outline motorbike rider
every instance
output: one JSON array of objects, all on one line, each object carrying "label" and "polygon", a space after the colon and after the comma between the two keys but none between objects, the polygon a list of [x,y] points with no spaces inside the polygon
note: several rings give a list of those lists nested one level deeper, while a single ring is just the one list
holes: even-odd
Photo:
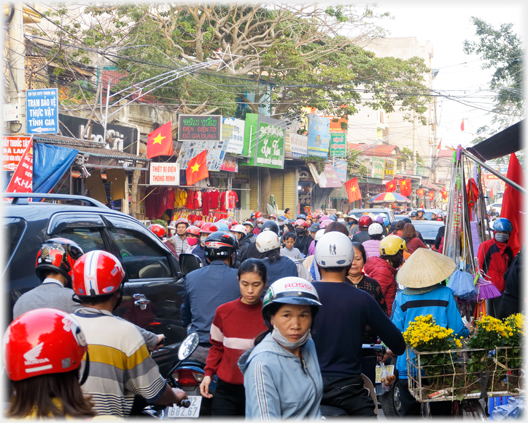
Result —
[{"label": "motorbike rider", "polygon": [[351,212],[348,217],[349,217],[349,228],[348,226],[349,232],[349,236],[352,237],[357,233],[360,231],[358,223],[358,220],[355,215]]},{"label": "motorbike rider", "polygon": [[279,279],[290,276],[298,277],[298,271],[297,266],[288,256],[281,256],[280,251],[280,241],[277,233],[271,230],[261,232],[257,238],[255,245],[267,269],[268,281],[269,286]]},{"label": "motorbike rider", "polygon": [[307,234],[308,224],[304,219],[298,218],[294,224],[295,230],[297,237],[294,247],[299,249],[299,250],[304,256],[308,255],[310,245],[313,240],[311,236]]},{"label": "motorbike rider", "polygon": [[419,208],[417,211],[417,215],[415,220],[425,220],[424,213],[425,215],[425,210],[423,208]]},{"label": "motorbike rider", "polygon": [[177,259],[178,255],[174,246],[173,242],[172,242],[168,239],[164,240],[166,233],[165,229],[162,225],[158,224],[153,224],[148,227],[148,229],[156,235],[164,245],[166,245]]},{"label": "motorbike rider", "polygon": [[185,327],[189,325],[188,334],[196,332],[199,336],[201,348],[197,355],[204,355],[210,346],[209,337],[214,314],[218,306],[239,298],[240,293],[237,275],[237,270],[233,268],[237,247],[237,241],[233,234],[222,232],[216,232],[209,235],[205,242],[205,257],[210,264],[204,268],[198,269],[186,275],[185,280],[185,291],[181,311],[182,320]]},{"label": "motorbike rider", "polygon": [[149,353],[143,338],[135,325],[111,314],[121,301],[125,273],[121,264],[115,256],[108,252],[100,250],[94,250],[85,254],[75,262],[72,274],[73,289],[81,301],[82,307],[77,309],[73,314],[85,335],[90,355],[90,372],[82,391],[91,396],[95,404],[94,408],[99,415],[113,415],[119,417],[129,416],[133,404],[135,394],[142,396],[149,404],[158,404],[167,406],[178,403],[187,397],[184,391],[170,388],[159,373],[159,369]]},{"label": "motorbike rider", "polygon": [[241,258],[245,253],[247,249],[251,243],[250,239],[247,235],[247,231],[245,226],[241,225],[235,225],[229,230],[237,239],[238,243],[237,256],[236,262],[238,266],[242,262]]},{"label": "motorbike rider", "polygon": [[397,285],[395,277],[397,270],[402,264],[404,260],[403,253],[407,248],[403,239],[394,235],[389,235],[382,240],[379,245],[380,257],[370,257],[367,261],[364,267],[365,274],[369,277],[375,279],[380,285],[387,304],[388,316],[391,316],[392,306],[397,290]]},{"label": "motorbike rider", "polygon": [[[238,368],[237,361],[245,350],[254,346],[254,338],[266,329],[262,316],[262,302],[261,297],[266,287],[267,279],[267,269],[260,259],[248,259],[242,263],[238,270],[238,276],[241,298],[217,307],[211,328],[210,339],[212,346],[207,357],[204,378],[200,386],[201,395],[206,398],[212,398],[212,417],[223,416],[245,416],[245,394],[242,374]],[[219,375],[214,397],[209,391],[209,387],[215,374]]]},{"label": "motorbike rider", "polygon": [[279,216],[277,222],[279,226],[279,236],[282,236],[285,232],[285,223],[288,219],[284,216]]},{"label": "motorbike rider", "polygon": [[11,381],[12,391],[6,417],[16,419],[83,418],[92,417],[96,415],[92,400],[82,394],[81,385],[85,378],[80,382],[79,370],[84,356],[87,351],[86,339],[78,323],[71,315],[60,310],[49,308],[42,308],[29,311],[13,321],[6,330],[4,337],[5,372]]},{"label": "motorbike rider", "polygon": [[384,230],[381,224],[375,222],[370,225],[368,229],[368,233],[370,238],[369,240],[363,242],[363,247],[365,248],[367,259],[372,256],[380,256],[379,246],[383,237]]},{"label": "motorbike rider", "polygon": [[189,226],[187,219],[183,218],[178,218],[175,223],[176,231],[176,235],[170,238],[170,242],[172,242],[176,251],[178,255],[187,251],[189,246],[186,237],[186,231]]},{"label": "motorbike rider", "polygon": [[373,222],[371,217],[367,215],[364,215],[360,217],[358,222],[359,232],[355,234],[352,238],[352,241],[355,242],[362,243],[370,239],[370,237],[368,233],[368,229]]},{"label": "motorbike rider", "polygon": [[310,243],[307,256],[312,255],[314,254],[315,248],[315,236],[317,232],[321,229],[319,223],[312,223],[308,230],[313,240]]},{"label": "motorbike rider", "polygon": [[321,281],[313,283],[323,306],[313,328],[313,335],[323,379],[324,389],[321,404],[342,408],[348,415],[375,417],[375,405],[368,390],[364,388],[364,383],[361,374],[361,350],[367,325],[397,354],[402,354],[406,347],[402,334],[398,328],[392,324],[387,316],[369,293],[357,289],[344,282],[351,267],[355,255],[349,238],[341,232],[333,231],[325,234],[318,242],[315,253],[315,258],[321,277]]},{"label": "motorbike rider", "polygon": [[247,235],[250,239],[252,243],[254,243],[256,238],[253,233],[254,227],[254,225],[252,221],[250,220],[245,220],[247,221],[243,222],[243,226],[245,226],[246,227]]},{"label": "motorbike rider", "polygon": [[204,246],[205,241],[210,234],[219,231],[216,225],[212,223],[206,223],[201,226],[199,231],[200,237],[199,243],[194,246],[189,252],[193,254],[198,256],[201,260],[204,267],[210,263],[206,260],[205,253],[205,244]]},{"label": "motorbike rider", "polygon": [[[498,218],[493,225],[494,236],[492,239],[485,241],[480,245],[477,256],[478,257],[479,269],[489,276],[491,281],[502,294],[505,289],[505,283],[504,276],[514,258],[513,252],[508,243],[509,238],[513,229],[511,222],[505,218]],[[489,314],[494,317],[498,315],[501,297],[488,300],[487,308]]]},{"label": "motorbike rider", "polygon": [[[401,332],[406,331],[410,323],[418,316],[432,315],[437,325],[445,328],[452,329],[456,338],[469,336],[469,331],[464,325],[452,292],[449,288],[441,283],[452,274],[456,267],[455,263],[451,258],[427,249],[420,248],[414,252],[401,268],[398,274],[398,282],[406,288],[397,294],[394,304],[391,319]],[[420,415],[420,405],[408,390],[407,359],[407,354],[396,353],[398,357],[396,367],[399,374],[398,387],[399,387],[402,412],[403,416]],[[451,415],[451,403],[448,402],[430,403],[432,415]],[[391,350],[386,352],[391,356]]]},{"label": "motorbike rider", "polygon": [[253,420],[306,419],[321,419],[320,404],[322,393],[322,380],[314,344],[310,334],[310,329],[313,325],[318,310],[321,305],[315,288],[308,281],[295,277],[288,277],[277,280],[268,290],[263,301],[262,315],[268,330],[259,335],[255,340],[255,347],[248,350],[239,358],[238,365],[243,375],[246,399],[246,419]]},{"label": "motorbike rider", "polygon": [[201,234],[200,230],[197,226],[191,225],[187,228],[186,233],[186,239],[187,243],[189,246],[186,252],[187,253],[191,253],[198,244],[199,244],[200,240],[200,234]]}]

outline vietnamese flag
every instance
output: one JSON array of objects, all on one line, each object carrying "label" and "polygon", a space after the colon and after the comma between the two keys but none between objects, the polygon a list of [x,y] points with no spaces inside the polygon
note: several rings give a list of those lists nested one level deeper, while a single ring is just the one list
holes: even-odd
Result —
[{"label": "vietnamese flag", "polygon": [[442,188],[442,190],[440,192],[443,198],[443,200],[447,200],[448,194],[446,190],[444,189],[446,188]]},{"label": "vietnamese flag", "polygon": [[419,198],[423,198],[425,194],[424,188],[422,188],[417,190],[416,189],[416,193]]},{"label": "vietnamese flag", "polygon": [[[524,209],[523,205],[524,197],[519,191],[507,184],[506,185],[500,215],[501,218],[507,218],[513,224],[513,229],[508,242],[515,256],[519,251],[523,243],[522,235],[523,227],[522,223],[523,219]],[[507,174],[507,178],[524,187],[524,173],[515,154],[513,152],[510,157],[509,165]]]},{"label": "vietnamese flag", "polygon": [[492,201],[494,197],[494,195],[493,186],[490,191],[489,195],[491,198]]},{"label": "vietnamese flag", "polygon": [[386,183],[386,192],[395,192],[396,190],[396,180],[393,179],[392,181]]},{"label": "vietnamese flag", "polygon": [[172,129],[172,125],[170,120],[169,122],[161,126],[149,134],[148,133],[147,148],[147,158],[152,158],[158,156],[173,156]]},{"label": "vietnamese flag", "polygon": [[350,203],[354,202],[358,200],[362,199],[362,196],[359,188],[357,176],[345,183],[345,186],[349,202]]},{"label": "vietnamese flag", "polygon": [[460,126],[462,132],[463,130],[464,132],[464,119],[462,119],[461,128]]},{"label": "vietnamese flag", "polygon": [[188,185],[192,185],[201,180],[205,178],[209,177],[207,166],[207,150],[204,150],[188,162],[186,172],[186,179]]},{"label": "vietnamese flag", "polygon": [[434,190],[430,190],[428,193],[429,200],[432,201],[434,200]]},{"label": "vietnamese flag", "polygon": [[406,196],[410,196],[412,191],[411,182],[411,180],[409,179],[403,179],[399,181],[399,186],[401,195]]}]

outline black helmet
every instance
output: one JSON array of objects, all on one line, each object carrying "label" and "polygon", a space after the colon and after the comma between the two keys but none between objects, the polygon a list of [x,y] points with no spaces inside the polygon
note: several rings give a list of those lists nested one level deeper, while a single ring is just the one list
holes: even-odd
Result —
[{"label": "black helmet", "polygon": [[56,272],[62,274],[67,280],[71,284],[71,274],[74,263],[84,254],[83,250],[75,242],[65,238],[51,238],[44,242],[37,253],[35,272],[42,282],[45,278],[45,274],[50,271]]},{"label": "black helmet", "polygon": [[205,247],[205,256],[211,260],[216,259],[224,259],[229,257],[237,250],[238,246],[238,242],[235,236],[231,233],[218,231],[213,233],[207,237],[204,243]]},{"label": "black helmet", "polygon": [[412,223],[412,220],[410,218],[406,217],[400,220],[406,224],[407,223]]},{"label": "black helmet", "polygon": [[261,232],[266,231],[272,231],[276,233],[278,236],[279,232],[279,228],[278,224],[274,221],[270,220],[266,220],[262,225],[260,229],[261,229]]},{"label": "black helmet", "polygon": [[416,217],[417,215],[417,211],[412,211],[411,213],[411,217]]}]

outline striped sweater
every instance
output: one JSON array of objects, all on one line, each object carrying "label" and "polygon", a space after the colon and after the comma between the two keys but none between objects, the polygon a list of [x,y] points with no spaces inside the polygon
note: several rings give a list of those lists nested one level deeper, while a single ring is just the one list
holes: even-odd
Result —
[{"label": "striped sweater", "polygon": [[94,409],[100,415],[111,415],[121,417],[128,417],[132,408],[135,394],[142,396],[150,403],[154,403],[161,395],[165,389],[166,383],[159,373],[159,369],[150,355],[142,336],[135,325],[113,315],[109,312],[90,307],[83,307],[76,310],[73,314],[83,331],[87,342],[90,365],[88,378],[82,388],[85,393],[91,395],[95,405]]},{"label": "striped sweater", "polygon": [[216,374],[223,381],[233,384],[243,385],[243,376],[238,366],[237,361],[246,350],[254,346],[254,337],[267,330],[262,317],[262,300],[253,305],[243,304],[240,299],[223,304],[217,308],[210,333],[210,341],[212,345],[208,354],[204,375],[212,377]]}]

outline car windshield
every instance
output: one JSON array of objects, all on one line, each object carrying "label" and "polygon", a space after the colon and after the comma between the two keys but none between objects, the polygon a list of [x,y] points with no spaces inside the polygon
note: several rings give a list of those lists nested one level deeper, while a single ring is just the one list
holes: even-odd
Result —
[{"label": "car windshield", "polygon": [[414,221],[412,222],[416,230],[419,231],[424,239],[435,239],[437,235],[439,228],[444,225],[435,225],[419,222],[421,221]]},{"label": "car windshield", "polygon": [[[352,212],[348,215],[354,215],[358,220],[364,213],[364,211],[358,211],[356,212]],[[388,214],[381,210],[379,211],[368,211],[368,214],[372,214],[375,216],[379,215],[379,214],[383,213]]]}]

